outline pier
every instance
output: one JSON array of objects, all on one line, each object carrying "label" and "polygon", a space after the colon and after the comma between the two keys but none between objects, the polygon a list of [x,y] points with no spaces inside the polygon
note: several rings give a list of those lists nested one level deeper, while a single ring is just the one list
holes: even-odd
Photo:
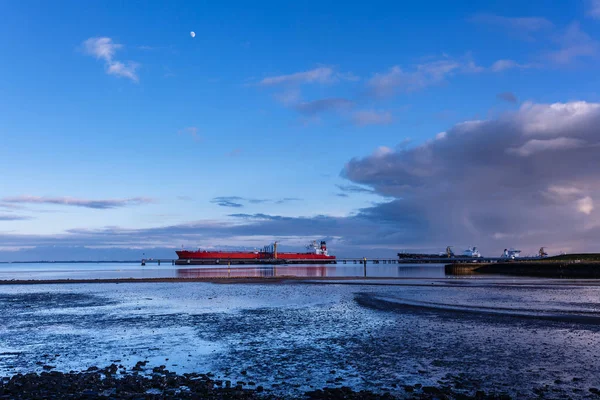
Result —
[{"label": "pier", "polygon": [[393,258],[366,258],[347,258],[331,260],[300,259],[288,260],[279,258],[250,260],[228,259],[141,259],[141,265],[144,266],[147,264],[156,264],[160,266],[161,264],[182,266],[187,265],[277,265],[312,264],[316,265],[331,264],[364,264],[365,262],[371,264],[400,264],[405,263]]},{"label": "pier", "polygon": [[[369,258],[364,257],[362,258],[338,258],[334,260],[299,259],[289,260],[276,258],[250,260],[228,259],[224,258],[220,259],[145,259],[141,260],[142,267],[148,263],[174,265],[274,265],[313,264],[317,265],[328,264],[364,264],[365,262],[369,264],[443,264],[466,263],[472,263],[476,264],[487,263],[506,262],[507,258],[493,257],[465,258],[460,257],[452,258]],[[526,260],[524,257],[520,259]]]}]

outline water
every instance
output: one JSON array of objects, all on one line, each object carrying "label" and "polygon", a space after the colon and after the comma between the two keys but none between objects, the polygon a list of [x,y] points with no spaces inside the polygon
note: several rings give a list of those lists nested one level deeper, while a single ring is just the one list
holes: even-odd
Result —
[{"label": "water", "polygon": [[[138,263],[8,263],[0,265],[0,280],[61,279],[107,279],[130,278],[212,278],[237,277],[364,277],[364,267],[360,264],[312,265],[241,266],[211,266],[179,267],[164,263],[160,266],[148,263],[144,268]],[[420,264],[416,265],[376,264],[367,264],[367,277],[412,278],[441,278],[445,276],[443,265]]]},{"label": "water", "polygon": [[[591,387],[600,387],[600,281],[497,277],[445,277],[441,266],[368,265],[368,273],[389,279],[311,280],[315,276],[343,277],[362,272],[352,265],[241,268],[245,273],[302,274],[308,279],[277,283],[271,282],[232,284],[202,282],[0,285],[0,376],[40,370],[45,363],[61,371],[80,370],[116,362],[131,368],[138,361],[149,360],[148,367],[163,365],[176,372],[214,372],[218,377],[260,384],[271,390],[287,392],[346,385],[354,388],[403,393],[400,384],[438,385],[443,382],[463,387],[468,393],[480,390],[506,392],[518,398],[531,398],[542,392],[545,398],[583,397]],[[17,277],[84,277],[166,273],[181,277],[181,269],[173,267],[91,264],[60,265],[15,264],[0,266],[0,275]],[[208,267],[185,272],[223,273],[223,269]]]}]

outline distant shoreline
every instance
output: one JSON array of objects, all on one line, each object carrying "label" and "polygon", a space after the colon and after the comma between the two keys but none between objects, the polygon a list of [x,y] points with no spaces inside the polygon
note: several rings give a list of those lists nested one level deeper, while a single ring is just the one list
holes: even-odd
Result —
[{"label": "distant shoreline", "polygon": [[[419,277],[365,277],[361,276],[347,277],[333,277],[279,276],[275,277],[213,277],[191,278],[118,278],[96,279],[92,278],[84,279],[26,279],[0,280],[0,286],[21,285],[68,284],[115,284],[138,283],[204,283],[227,284],[284,284],[288,283],[319,284],[331,282],[349,285],[365,285],[370,286],[374,285],[399,286],[419,286],[432,287],[433,281],[437,281],[436,287],[442,287],[448,285],[456,286],[452,277],[429,278]],[[563,284],[567,282],[574,285],[600,285],[600,279],[591,279],[579,278],[577,279],[556,279],[556,284]],[[495,280],[497,276],[486,278],[479,278],[482,284],[489,284],[488,280]],[[527,281],[510,283],[514,285],[529,285]],[[480,287],[476,284],[464,287]],[[415,283],[401,283],[399,282],[416,281]],[[510,274],[506,274],[505,278],[510,278]]]},{"label": "distant shoreline", "polygon": [[[326,281],[331,280],[335,281],[342,280],[346,280],[350,281],[363,279],[374,280],[382,280],[397,279],[399,278],[381,277],[310,277],[288,276],[280,276],[276,277],[213,277],[191,278],[131,278],[85,279],[28,279],[0,280],[0,285],[24,285],[47,284],[72,284],[95,283],[113,283],[117,284],[122,283],[191,283],[196,282],[219,283],[281,283],[284,281],[306,281],[321,280]],[[407,279],[422,279],[420,278],[404,278]]]}]

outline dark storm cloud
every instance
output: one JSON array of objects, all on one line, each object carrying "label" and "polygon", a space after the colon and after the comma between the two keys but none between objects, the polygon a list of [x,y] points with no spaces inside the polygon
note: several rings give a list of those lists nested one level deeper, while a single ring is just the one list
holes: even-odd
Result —
[{"label": "dark storm cloud", "polygon": [[6,197],[1,200],[4,202],[18,204],[45,204],[60,205],[98,209],[110,209],[122,207],[152,203],[152,199],[142,197],[138,197],[122,199],[86,199],[67,197],[51,197],[29,196],[16,196],[14,197]]},{"label": "dark storm cloud", "polygon": [[[520,245],[533,251],[538,245],[553,246],[555,250],[562,249],[595,250],[600,216],[596,207],[600,190],[600,104],[574,102],[565,104],[525,104],[519,111],[505,115],[496,120],[467,122],[459,124],[420,147],[381,152],[361,159],[356,158],[347,163],[342,174],[353,182],[371,187],[380,195],[394,197],[398,200],[365,210],[362,215],[372,220],[398,221],[398,232],[408,223],[411,231],[419,233],[434,247],[448,244],[475,245],[494,251],[512,245]],[[585,238],[576,241],[574,237]]]},{"label": "dark storm cloud", "polygon": [[511,103],[517,103],[518,100],[514,93],[510,92],[503,92],[496,95],[497,99],[498,99]]}]

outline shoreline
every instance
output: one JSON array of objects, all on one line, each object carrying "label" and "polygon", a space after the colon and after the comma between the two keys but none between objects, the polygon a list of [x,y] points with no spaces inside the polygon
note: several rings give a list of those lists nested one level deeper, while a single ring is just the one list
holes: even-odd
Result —
[{"label": "shoreline", "polygon": [[[230,284],[237,283],[269,283],[278,284],[287,281],[343,281],[372,280],[419,280],[427,278],[405,278],[383,277],[364,277],[360,276],[354,277],[312,277],[290,276],[278,276],[276,277],[212,277],[190,278],[181,278],[177,277],[171,278],[115,278],[63,279],[28,279],[0,280],[0,286],[5,285],[24,285],[47,284],[74,284],[97,283],[113,283],[117,284],[122,283],[193,283],[197,282]],[[434,278],[437,279],[445,279],[443,278]]]},{"label": "shoreline", "polygon": [[[466,272],[456,273],[440,278],[422,277],[317,277],[285,276],[271,277],[231,277],[173,278],[112,278],[56,279],[26,279],[0,280],[0,286],[37,285],[84,284],[118,284],[141,283],[210,283],[227,285],[232,284],[325,284],[329,283],[351,285],[419,286],[430,287],[435,283],[437,287],[454,286],[458,285],[457,276],[481,275],[476,282],[487,285],[499,278],[511,279],[511,274],[502,274],[490,273],[490,277],[482,277],[486,273],[474,272],[472,264],[466,266],[470,269]],[[542,277],[552,279],[543,283],[547,285],[560,284],[600,286],[600,279],[580,277]],[[524,280],[523,282],[511,282],[512,286],[528,285],[532,283]],[[483,286],[470,281],[468,285],[461,286],[466,288]],[[518,275],[525,278],[529,275]],[[417,283],[401,283],[415,281]],[[506,284],[502,281],[497,284]]]},{"label": "shoreline", "polygon": [[[187,373],[179,374],[170,371],[163,365],[156,367],[146,367],[147,361],[140,361],[129,371],[122,365],[113,364],[101,369],[94,365],[83,371],[60,372],[48,365],[44,365],[44,371],[0,377],[0,398],[23,399],[56,398],[94,398],[159,399],[169,398],[188,399],[260,399],[264,400],[285,399],[304,399],[321,400],[342,398],[347,399],[385,400],[394,399],[512,399],[507,392],[486,392],[470,385],[461,376],[449,376],[446,382],[440,382],[435,386],[429,386],[399,382],[390,387],[375,391],[369,390],[355,390],[340,383],[334,387],[325,387],[318,389],[296,391],[294,386],[283,382],[279,384],[271,384],[271,389],[264,388],[262,384],[245,379],[237,380],[216,377],[211,373]],[[598,394],[596,388],[589,388],[590,394]],[[536,397],[543,398],[546,388]]]}]

